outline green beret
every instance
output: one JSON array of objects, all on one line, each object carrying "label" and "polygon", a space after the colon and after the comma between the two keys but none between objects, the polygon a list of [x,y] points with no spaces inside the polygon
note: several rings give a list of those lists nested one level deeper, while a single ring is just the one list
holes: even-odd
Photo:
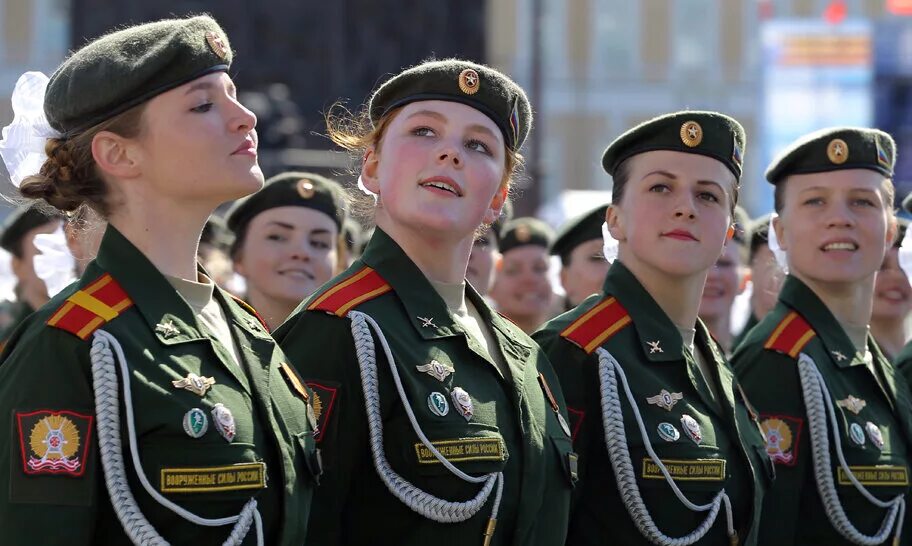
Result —
[{"label": "green beret", "polygon": [[704,111],[682,111],[657,117],[632,128],[617,138],[608,146],[603,155],[602,164],[605,171],[613,177],[619,164],[636,154],[658,150],[666,150],[704,155],[720,161],[740,180],[746,141],[745,131],[739,122],[732,118],[716,112]]},{"label": "green beret", "polygon": [[264,187],[252,195],[239,200],[230,208],[226,216],[228,228],[237,235],[241,234],[252,219],[263,211],[274,208],[292,206],[309,208],[322,212],[331,218],[341,232],[343,222],[346,216],[343,190],[337,182],[316,174],[304,172],[287,172],[275,176],[266,181]]},{"label": "green beret", "polygon": [[213,214],[205,224],[201,236],[200,243],[208,244],[227,251],[232,245],[234,240],[234,236],[228,229],[224,219],[217,215]]},{"label": "green beret", "polygon": [[866,169],[874,171],[892,179],[896,147],[893,138],[888,134],[877,129],[846,127],[837,127],[824,129],[805,135],[791,144],[773,160],[766,172],[766,179],[772,184],[777,184],[789,175],[817,173],[848,169]]},{"label": "green beret", "polygon": [[514,248],[526,245],[536,245],[547,249],[551,246],[554,236],[554,231],[549,225],[542,221],[532,217],[520,217],[512,220],[506,223],[501,233],[500,242],[500,252],[505,253]]},{"label": "green beret", "polygon": [[429,61],[410,68],[389,79],[374,92],[368,106],[371,121],[375,124],[389,111],[415,101],[438,100],[458,102],[473,107],[488,116],[500,128],[508,148],[518,150],[526,139],[532,123],[532,109],[523,89],[504,74],[490,67],[458,59],[448,59],[440,61]]},{"label": "green beret", "polygon": [[604,204],[571,219],[561,226],[550,249],[551,255],[559,255],[564,262],[568,259],[571,252],[579,245],[590,240],[602,240],[602,225],[605,221],[608,205]]},{"label": "green beret", "polygon": [[25,234],[38,227],[60,219],[60,217],[47,213],[40,208],[25,206],[12,211],[5,219],[0,229],[0,247],[16,256],[21,254],[20,243]]},{"label": "green beret", "polygon": [[69,56],[53,74],[47,87],[44,105],[45,113],[51,127],[69,136],[80,132],[169,90],[210,73],[229,70],[232,54],[226,34],[210,16],[198,16],[192,18],[164,20],[130,27],[98,38]]},{"label": "green beret", "polygon": [[768,245],[769,225],[772,214],[770,213],[753,220],[750,225],[750,243],[749,250],[751,259],[753,258],[757,251],[761,246]]}]

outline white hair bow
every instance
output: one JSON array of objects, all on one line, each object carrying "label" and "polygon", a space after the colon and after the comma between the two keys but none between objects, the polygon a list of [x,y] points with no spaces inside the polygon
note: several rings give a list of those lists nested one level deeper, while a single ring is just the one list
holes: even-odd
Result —
[{"label": "white hair bow", "polygon": [[24,178],[38,173],[46,159],[45,146],[48,138],[59,138],[63,135],[51,127],[44,113],[44,97],[49,79],[44,73],[31,71],[23,74],[18,80],[12,95],[12,105],[14,116],[12,123],[2,129],[2,139],[0,139],[0,152],[13,184],[18,188]]}]

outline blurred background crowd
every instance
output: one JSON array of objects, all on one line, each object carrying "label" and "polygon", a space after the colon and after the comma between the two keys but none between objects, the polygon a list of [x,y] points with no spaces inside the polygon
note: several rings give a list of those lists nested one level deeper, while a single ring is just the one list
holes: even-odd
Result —
[{"label": "blurred background crowd", "polygon": [[[739,232],[708,278],[700,315],[723,345],[730,348],[738,334],[772,307],[781,273],[766,245],[767,214],[772,208],[772,190],[762,175],[772,156],[800,135],[835,124],[877,127],[892,134],[898,145],[896,172],[897,204],[912,190],[912,0],[369,0],[158,1],[153,3],[104,0],[0,0],[0,122],[5,126],[13,119],[9,99],[18,76],[26,70],[52,71],[71,50],[113,27],[194,12],[209,12],[225,27],[239,56],[232,70],[242,102],[258,114],[259,161],[268,178],[292,170],[330,178],[357,195],[351,157],[335,149],[327,137],[322,115],[338,101],[355,109],[378,83],[377,74],[391,74],[425,59],[457,56],[489,64],[508,73],[527,90],[536,113],[535,125],[524,150],[525,168],[512,198],[512,212],[478,240],[467,272],[473,285],[492,299],[500,311],[529,331],[600,289],[606,270],[600,227],[612,183],[599,164],[602,149],[621,132],[660,113],[686,109],[714,109],[737,118],[748,131],[740,205]],[[91,257],[102,228],[87,218],[76,222],[18,210],[11,204],[0,209],[5,228],[0,243],[6,253],[0,260],[0,326],[14,324],[18,315],[38,306],[73,278]],[[292,288],[269,280],[270,263],[244,252],[247,224],[232,230],[224,222],[230,203],[210,223],[199,252],[206,267],[225,287],[249,299],[302,299],[358,254],[370,231],[369,221],[352,214],[338,227],[338,246],[327,271],[306,271]],[[893,251],[885,261],[872,328],[887,353],[905,344],[912,292]],[[280,304],[267,320],[275,325],[283,320]],[[252,297],[258,286],[272,286],[275,293]],[[0,193],[13,196],[15,188],[0,183]]]}]

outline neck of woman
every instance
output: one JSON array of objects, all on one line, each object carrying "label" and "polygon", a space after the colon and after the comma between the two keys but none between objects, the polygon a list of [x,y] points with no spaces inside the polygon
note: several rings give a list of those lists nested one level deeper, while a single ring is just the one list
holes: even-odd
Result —
[{"label": "neck of woman", "polygon": [[294,311],[300,302],[281,300],[267,296],[260,291],[248,284],[247,289],[246,302],[251,305],[264,320],[271,331],[273,331],[281,325]]},{"label": "neck of woman", "polygon": [[428,279],[444,283],[458,283],[464,280],[474,238],[474,232],[461,236],[442,236],[430,231],[421,232],[391,221],[386,217],[377,216],[377,226],[396,242]]},{"label": "neck of woman", "polygon": [[841,325],[864,327],[870,323],[873,305],[875,277],[876,272],[872,273],[867,277],[853,282],[825,282],[805,276],[796,271],[790,272],[807,285],[822,301]]},{"label": "neck of woman", "polygon": [[112,212],[108,220],[117,230],[142,252],[157,269],[163,274],[188,280],[197,281],[196,269],[198,245],[202,230],[214,207],[197,204],[166,202],[162,200],[148,199],[139,206],[131,206],[125,203]]},{"label": "neck of woman", "polygon": [[639,260],[619,257],[624,265],[630,270],[640,283],[674,324],[680,327],[694,328],[697,318],[708,269],[686,276],[671,275]]},{"label": "neck of woman", "polygon": [[872,317],[870,325],[870,330],[873,337],[884,352],[891,357],[896,357],[903,348],[906,343],[906,337],[904,325],[904,321],[895,319],[879,320]]}]

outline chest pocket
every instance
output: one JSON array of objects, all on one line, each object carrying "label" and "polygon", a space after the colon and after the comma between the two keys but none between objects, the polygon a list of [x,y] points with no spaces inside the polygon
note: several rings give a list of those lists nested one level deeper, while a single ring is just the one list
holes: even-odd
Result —
[{"label": "chest pocket", "polygon": [[[425,434],[442,456],[459,469],[471,475],[477,475],[503,471],[509,456],[508,449],[496,426],[479,423],[467,423],[463,426],[452,426],[436,427],[432,430],[425,430]],[[416,469],[417,474],[423,476],[433,476],[452,475],[449,469],[416,437],[414,441],[402,447],[403,457],[406,465]]]}]

